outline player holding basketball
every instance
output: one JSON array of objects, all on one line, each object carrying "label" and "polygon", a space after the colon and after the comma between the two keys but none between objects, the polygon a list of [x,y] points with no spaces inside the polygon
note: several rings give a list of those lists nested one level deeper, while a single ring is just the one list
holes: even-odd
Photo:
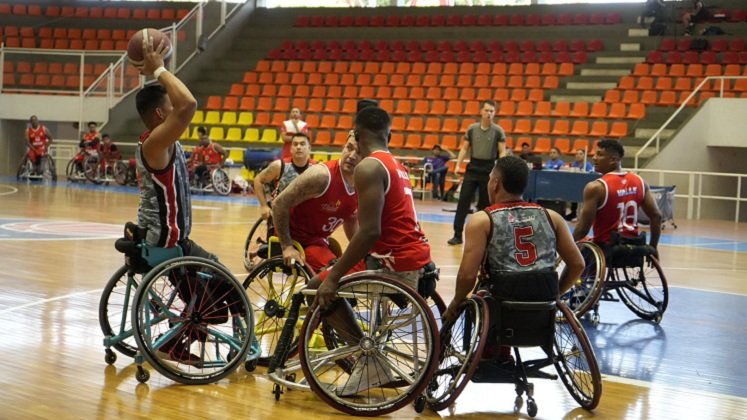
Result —
[{"label": "player holding basketball", "polygon": [[260,205],[260,214],[263,219],[267,220],[271,215],[271,211],[267,197],[268,193],[264,187],[276,185],[272,194],[276,195],[283,191],[292,181],[306,170],[313,163],[310,158],[311,153],[309,140],[307,135],[302,133],[294,133],[291,143],[291,153],[292,155],[290,159],[280,159],[273,162],[269,165],[256,176],[254,180],[254,190]]},{"label": "player holding basketball", "polygon": [[32,115],[29,120],[30,124],[26,132],[26,137],[29,149],[27,153],[29,158],[32,162],[35,174],[39,172],[39,166],[41,162],[41,158],[47,156],[49,144],[52,142],[52,137],[48,129],[44,125],[39,123],[36,115]]},{"label": "player holding basketball", "polygon": [[624,237],[636,237],[638,233],[638,212],[640,207],[649,217],[651,233],[649,245],[656,250],[661,232],[661,214],[648,186],[639,176],[621,169],[621,161],[624,156],[624,147],[617,139],[606,139],[597,142],[597,150],[593,160],[595,170],[604,176],[587,184],[584,189],[582,209],[573,236],[576,241],[583,239],[593,225],[594,234],[593,241],[605,249],[611,244],[613,232],[617,232]]},{"label": "player holding basketball", "polygon": [[[351,136],[344,146],[339,160],[333,160],[311,167],[300,175],[273,200],[272,213],[276,234],[279,238],[285,263],[290,265],[294,260],[305,263],[316,272],[337,257],[330,248],[329,237],[342,224],[348,240],[352,238],[357,228],[357,198],[353,184],[353,173],[358,162],[357,143]],[[304,248],[305,262],[293,244],[294,239]]]},{"label": "player holding basketball", "polygon": [[[217,261],[217,257],[203,249],[189,238],[192,223],[191,200],[186,161],[182,146],[178,140],[189,125],[195,112],[197,103],[187,87],[164,67],[165,42],[153,47],[151,38],[146,36],[143,40],[144,63],[139,69],[143,75],[152,75],[159,83],[147,85],[136,94],[136,108],[148,130],[140,137],[136,152],[137,168],[139,174],[140,200],[138,211],[138,225],[147,229],[146,239],[147,245],[167,248],[180,247],[184,255],[208,258]],[[169,358],[190,364],[199,363],[201,358],[189,352],[190,341],[200,339],[199,334],[187,338],[178,333],[175,338],[167,342],[158,349]],[[187,280],[175,280],[180,298],[189,303],[195,285]],[[218,284],[211,295],[224,297],[228,294],[222,288],[231,286]],[[204,294],[196,299],[211,297]],[[220,314],[211,314],[216,320]],[[222,304],[224,312],[227,305]]]}]

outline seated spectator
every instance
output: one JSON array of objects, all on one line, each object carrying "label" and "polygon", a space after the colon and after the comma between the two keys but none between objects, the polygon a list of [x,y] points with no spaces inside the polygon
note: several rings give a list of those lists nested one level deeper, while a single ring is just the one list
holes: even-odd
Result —
[{"label": "seated spectator", "polygon": [[432,149],[432,156],[428,156],[423,159],[423,165],[430,165],[429,171],[426,179],[432,183],[432,195],[434,199],[439,199],[443,197],[445,192],[445,178],[448,170],[447,163],[450,159],[456,158],[455,154],[449,150],[446,150],[449,156],[441,155],[442,149],[440,145],[434,145]]},{"label": "seated spectator", "polygon": [[663,0],[646,0],[643,11],[640,17],[640,24],[642,28],[645,28],[645,17],[653,17],[655,22],[659,22],[663,19],[664,15],[665,7]]},{"label": "seated spectator", "polygon": [[521,152],[519,156],[522,160],[529,162],[530,161],[530,157],[533,156],[533,152],[532,152],[529,144],[525,142],[521,144]]},{"label": "seated spectator", "polygon": [[683,15],[683,21],[685,28],[684,36],[690,36],[696,23],[698,23],[706,21],[710,18],[710,14],[702,0],[693,0],[693,9]]},{"label": "seated spectator", "polygon": [[586,153],[585,149],[578,149],[575,155],[575,159],[570,165],[571,168],[576,168],[580,172],[593,172],[593,164],[586,159]]},{"label": "seated spectator", "polygon": [[546,161],[545,166],[544,164],[544,169],[553,170],[560,170],[564,166],[564,162],[559,158],[560,153],[559,148],[553,147],[550,152],[550,159]]}]

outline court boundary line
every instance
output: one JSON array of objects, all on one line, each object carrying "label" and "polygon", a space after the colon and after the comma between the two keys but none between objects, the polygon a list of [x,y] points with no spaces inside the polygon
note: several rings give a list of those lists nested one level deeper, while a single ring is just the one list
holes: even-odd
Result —
[{"label": "court boundary line", "polygon": [[0,192],[0,196],[4,196],[13,194],[18,193],[19,189],[10,185],[4,184],[0,184],[0,187],[8,188],[10,190],[8,191]]}]

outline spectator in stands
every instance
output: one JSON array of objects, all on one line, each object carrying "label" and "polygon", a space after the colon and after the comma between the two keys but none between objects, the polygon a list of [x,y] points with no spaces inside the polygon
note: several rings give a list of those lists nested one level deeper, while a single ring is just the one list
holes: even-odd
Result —
[{"label": "spectator in stands", "polygon": [[308,127],[307,123],[301,120],[301,111],[298,107],[291,108],[290,119],[284,121],[281,126],[281,133],[284,143],[281,156],[282,159],[290,159],[292,156],[291,145],[294,134],[301,133],[308,136]]},{"label": "spectator in stands", "polygon": [[496,159],[504,155],[506,136],[504,130],[498,125],[493,122],[496,109],[496,103],[490,99],[482,103],[480,121],[471,125],[467,130],[456,163],[455,174],[459,175],[461,165],[467,154],[470,154],[470,162],[467,167],[462,183],[457,209],[454,221],[454,236],[448,241],[448,245],[458,245],[463,243],[462,236],[465,220],[468,213],[476,191],[478,192],[478,210],[482,210],[489,205],[488,188],[489,177]]},{"label": "spectator in stands", "polygon": [[440,145],[434,145],[432,149],[432,156],[425,157],[423,160],[423,165],[430,165],[430,171],[427,175],[427,181],[432,182],[432,195],[434,199],[441,199],[444,195],[446,173],[448,172],[447,162],[451,159],[457,157],[450,150],[446,150],[449,156],[441,155],[442,149]]},{"label": "spectator in stands", "polygon": [[689,12],[683,14],[683,22],[685,27],[684,36],[690,36],[696,23],[704,22],[709,19],[710,15],[708,10],[702,0],[693,0],[693,9]]},{"label": "spectator in stands", "polygon": [[559,170],[563,167],[565,163],[559,158],[560,152],[558,148],[552,147],[550,153],[550,158],[546,162],[543,169],[554,170]]},{"label": "spectator in stands", "polygon": [[204,174],[214,167],[221,166],[228,156],[228,152],[220,145],[213,142],[204,126],[198,127],[199,143],[192,154],[188,163],[188,167],[193,171],[198,180],[202,179]]},{"label": "spectator in stands", "polygon": [[642,28],[645,28],[645,17],[653,17],[655,22],[659,22],[663,19],[664,15],[665,7],[663,0],[646,0],[643,11],[640,17],[640,24]]},{"label": "spectator in stands", "polygon": [[521,152],[519,156],[521,159],[528,162],[529,161],[531,156],[533,156],[533,153],[528,143],[525,142],[521,144]]},{"label": "spectator in stands", "polygon": [[[575,159],[570,165],[573,171],[580,172],[592,172],[594,169],[592,163],[586,159],[586,153],[585,149],[578,149],[575,155]],[[564,218],[568,221],[572,221],[577,218],[578,203],[572,202],[570,205],[570,213],[564,215]]]}]

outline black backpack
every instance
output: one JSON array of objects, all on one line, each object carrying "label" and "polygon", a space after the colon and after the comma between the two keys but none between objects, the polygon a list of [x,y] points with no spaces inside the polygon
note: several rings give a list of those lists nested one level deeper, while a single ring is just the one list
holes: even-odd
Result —
[{"label": "black backpack", "polygon": [[722,35],[726,34],[724,30],[717,26],[710,26],[705,29],[700,33],[704,36],[721,35]]}]

